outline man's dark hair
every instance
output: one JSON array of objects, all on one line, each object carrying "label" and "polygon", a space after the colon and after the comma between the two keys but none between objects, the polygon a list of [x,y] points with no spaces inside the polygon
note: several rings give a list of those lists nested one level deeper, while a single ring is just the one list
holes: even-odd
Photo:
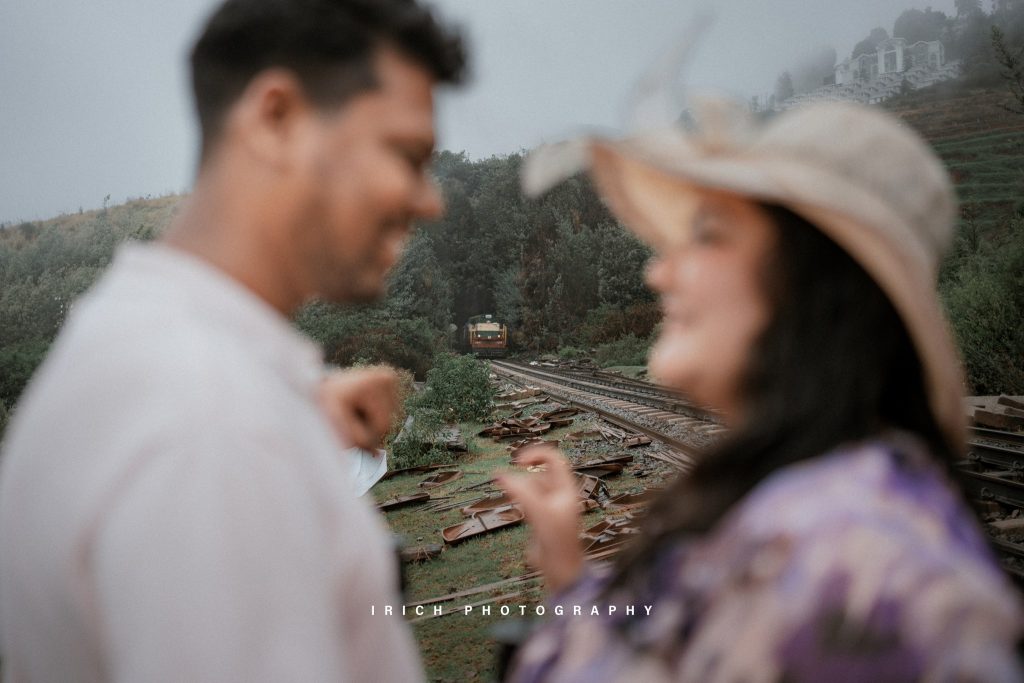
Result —
[{"label": "man's dark hair", "polygon": [[209,19],[191,54],[192,85],[202,136],[203,157],[220,134],[224,116],[255,75],[268,68],[282,67],[294,73],[310,100],[320,108],[336,107],[355,94],[374,87],[373,53],[381,45],[389,45],[423,67],[439,82],[456,83],[461,80],[466,60],[460,36],[442,29],[429,11],[412,0],[227,0]]}]

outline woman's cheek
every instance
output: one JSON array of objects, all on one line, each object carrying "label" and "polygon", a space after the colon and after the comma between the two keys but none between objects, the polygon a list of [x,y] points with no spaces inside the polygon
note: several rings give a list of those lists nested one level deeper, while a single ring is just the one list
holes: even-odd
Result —
[{"label": "woman's cheek", "polygon": [[672,325],[666,325],[662,330],[651,350],[648,363],[650,374],[660,382],[682,391],[687,391],[692,373],[692,341],[680,327]]}]

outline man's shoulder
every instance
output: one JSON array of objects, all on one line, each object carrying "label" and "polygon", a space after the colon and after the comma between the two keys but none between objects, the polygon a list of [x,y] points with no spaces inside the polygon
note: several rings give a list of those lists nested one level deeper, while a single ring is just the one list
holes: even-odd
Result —
[{"label": "man's shoulder", "polygon": [[170,393],[198,383],[214,389],[236,372],[244,359],[213,326],[204,325],[200,319],[176,302],[161,306],[157,303],[100,293],[84,302],[57,338],[42,369],[39,380],[55,386],[50,389],[59,395],[62,385],[80,395],[89,395],[95,391],[118,387],[125,398],[154,393]]},{"label": "man's shoulder", "polygon": [[76,308],[52,346],[47,358],[32,380],[15,412],[15,422],[25,422],[34,433],[58,426],[69,434],[77,428],[89,430],[89,423],[104,425],[107,436],[115,439],[127,423],[137,429],[149,424],[155,429],[182,429],[196,421],[217,422],[226,428],[234,415],[247,413],[257,420],[267,420],[271,406],[260,412],[262,392],[255,389],[267,372],[241,347],[179,301],[155,301],[144,295],[136,295],[100,284]]}]

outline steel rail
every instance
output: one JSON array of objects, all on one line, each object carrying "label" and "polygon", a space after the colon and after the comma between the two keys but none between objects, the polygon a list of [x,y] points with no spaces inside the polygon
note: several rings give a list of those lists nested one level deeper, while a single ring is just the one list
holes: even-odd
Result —
[{"label": "steel rail", "polygon": [[[492,361],[491,368],[500,374],[529,378],[533,382],[545,385],[541,387],[548,393],[557,397],[560,401],[584,411],[596,414],[605,420],[627,430],[643,434],[662,443],[678,453],[682,459],[681,464],[684,470],[693,466],[697,453],[695,448],[673,436],[634,421],[591,402],[599,402],[608,397],[603,394],[578,388],[554,381],[561,378],[547,379],[536,377],[537,373],[523,372],[517,367],[507,367],[505,363],[498,364]],[[591,400],[580,400],[580,393]],[[576,397],[565,391],[567,389],[576,393]],[[651,407],[644,404],[636,403],[642,407]]]},{"label": "steel rail", "polygon": [[973,441],[977,438],[982,438],[1018,446],[1024,446],[1024,433],[1016,432],[980,427],[970,426],[969,431]]},{"label": "steel rail", "polygon": [[717,423],[721,421],[709,411],[694,406],[676,394],[654,387],[659,393],[638,392],[611,381],[602,382],[568,376],[562,373],[552,372],[548,369],[541,370],[534,367],[504,361],[498,362],[492,361],[492,367],[498,366],[541,379],[550,381],[579,390],[612,398],[616,398],[692,418]]}]

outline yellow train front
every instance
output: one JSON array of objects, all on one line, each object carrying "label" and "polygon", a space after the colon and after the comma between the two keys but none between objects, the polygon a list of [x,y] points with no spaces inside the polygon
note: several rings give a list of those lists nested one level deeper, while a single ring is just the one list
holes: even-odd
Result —
[{"label": "yellow train front", "polygon": [[469,319],[466,325],[465,343],[471,353],[481,357],[502,357],[508,354],[508,329],[506,325],[489,314],[475,316]]}]

